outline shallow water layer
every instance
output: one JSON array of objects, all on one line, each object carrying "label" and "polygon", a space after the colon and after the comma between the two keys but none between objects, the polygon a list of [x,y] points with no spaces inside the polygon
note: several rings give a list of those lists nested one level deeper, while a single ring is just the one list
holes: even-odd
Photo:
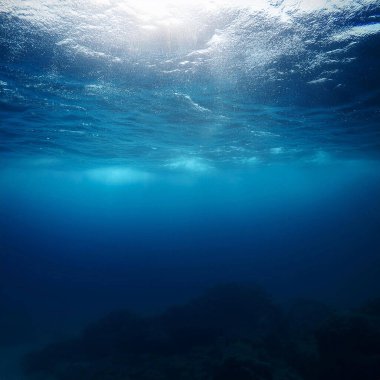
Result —
[{"label": "shallow water layer", "polygon": [[322,160],[330,155],[341,157],[378,157],[379,139],[378,127],[379,79],[378,71],[379,49],[379,6],[376,1],[258,2],[238,2],[172,3],[163,1],[158,5],[145,0],[138,5],[123,1],[61,2],[13,2],[2,4],[0,11],[1,70],[0,74],[1,150],[5,156],[43,157],[128,163],[200,170],[221,165],[238,167],[259,162],[282,162],[290,160]]},{"label": "shallow water layer", "polygon": [[378,361],[380,246],[379,115],[380,7],[377,1],[256,1],[155,2],[143,0],[136,4],[124,0],[60,1],[22,1],[0,2],[0,350],[0,379],[109,380],[282,380],[379,379]]}]

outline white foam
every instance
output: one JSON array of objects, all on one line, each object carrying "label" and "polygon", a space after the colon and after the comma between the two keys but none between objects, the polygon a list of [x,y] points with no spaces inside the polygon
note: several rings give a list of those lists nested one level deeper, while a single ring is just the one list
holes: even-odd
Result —
[{"label": "white foam", "polygon": [[59,129],[59,132],[64,133],[69,133],[74,134],[83,135],[86,133],[83,131],[73,130],[63,129]]},{"label": "white foam", "polygon": [[327,82],[332,81],[332,79],[326,78],[318,78],[320,79],[316,79],[311,81],[306,82],[309,84],[322,84]]},{"label": "white foam", "polygon": [[203,160],[197,157],[181,157],[171,161],[171,162],[165,165],[167,167],[174,170],[182,170],[201,173],[203,172],[210,171],[213,167]]},{"label": "white foam", "polygon": [[200,112],[210,112],[212,111],[207,108],[202,106],[194,101],[193,100],[189,95],[176,92],[175,91],[175,95],[183,99],[194,109]]},{"label": "white foam", "polygon": [[357,38],[361,38],[373,35],[379,33],[380,33],[380,23],[372,23],[374,24],[370,24],[358,26],[353,27],[344,31],[340,33],[338,33],[333,36],[332,35],[332,40],[337,41],[343,41],[348,39]]}]

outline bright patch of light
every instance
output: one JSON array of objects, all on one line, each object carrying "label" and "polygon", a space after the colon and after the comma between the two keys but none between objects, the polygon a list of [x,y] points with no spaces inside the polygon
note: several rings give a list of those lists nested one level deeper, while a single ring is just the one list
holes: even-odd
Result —
[{"label": "bright patch of light", "polygon": [[152,176],[150,173],[126,167],[104,167],[86,171],[86,175],[89,179],[107,184],[113,185],[128,184],[146,182],[151,180]]},{"label": "bright patch of light", "polygon": [[203,160],[199,158],[195,157],[181,157],[177,159],[172,161],[168,164],[166,166],[171,169],[177,170],[181,170],[193,172],[197,172],[199,173],[208,171],[212,169],[212,167]]},{"label": "bright patch of light", "polygon": [[362,25],[353,27],[349,29],[337,34],[332,37],[332,40],[337,41],[342,41],[355,38],[361,38],[370,36],[376,34],[380,33],[380,23],[373,23],[375,24]]}]

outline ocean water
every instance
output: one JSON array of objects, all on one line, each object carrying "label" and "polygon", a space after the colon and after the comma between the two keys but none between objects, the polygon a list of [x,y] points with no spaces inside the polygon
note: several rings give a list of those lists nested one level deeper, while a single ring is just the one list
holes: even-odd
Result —
[{"label": "ocean water", "polygon": [[380,376],[380,2],[373,0],[148,1],[108,0],[0,0],[0,380],[70,380],[378,380]]}]

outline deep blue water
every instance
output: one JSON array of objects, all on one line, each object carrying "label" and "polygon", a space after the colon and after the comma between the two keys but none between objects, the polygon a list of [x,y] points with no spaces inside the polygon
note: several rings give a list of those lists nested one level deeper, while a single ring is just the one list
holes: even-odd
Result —
[{"label": "deep blue water", "polygon": [[[72,1],[44,0],[40,1],[0,0],[0,344],[6,354],[20,348],[71,336],[88,323],[116,309],[129,308],[145,314],[158,313],[170,305],[185,302],[219,283],[255,283],[266,289],[281,306],[301,297],[316,300],[343,311],[380,296],[380,3],[374,0],[324,1],[161,2],[110,0]],[[0,379],[13,380],[19,364],[11,365],[11,355],[4,354],[4,365],[0,358]]]}]

